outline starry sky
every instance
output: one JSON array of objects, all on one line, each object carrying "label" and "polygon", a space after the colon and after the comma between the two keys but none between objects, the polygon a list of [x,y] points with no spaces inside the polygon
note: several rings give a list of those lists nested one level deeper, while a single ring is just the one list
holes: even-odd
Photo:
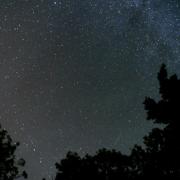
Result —
[{"label": "starry sky", "polygon": [[0,118],[0,122],[8,131],[14,140],[20,141],[20,146],[17,155],[24,158],[27,162],[26,169],[31,180],[36,180],[44,177],[51,179],[55,174],[55,168],[54,163],[61,160],[69,150],[76,151],[82,155],[86,153],[93,153],[98,149],[103,147],[120,150],[124,153],[128,153],[135,143],[142,144],[142,137],[150,131],[153,126],[151,122],[146,121],[146,116],[142,102],[146,96],[158,98],[158,90],[157,73],[162,62],[166,64],[169,72],[180,74],[180,0],[174,0],[0,0]]}]

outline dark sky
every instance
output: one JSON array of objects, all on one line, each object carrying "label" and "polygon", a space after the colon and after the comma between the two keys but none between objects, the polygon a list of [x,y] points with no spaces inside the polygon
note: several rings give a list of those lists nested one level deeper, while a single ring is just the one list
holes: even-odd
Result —
[{"label": "dark sky", "polygon": [[62,159],[68,150],[76,151],[82,155],[87,152],[93,153],[99,148],[105,147],[118,149],[127,154],[135,143],[142,144],[142,137],[150,131],[152,124],[146,121],[146,117],[142,102],[146,96],[158,97],[158,90],[157,73],[162,62],[166,63],[169,71],[180,74],[180,0],[174,0],[0,0],[0,105],[0,123],[7,129],[14,139],[21,142],[18,154],[28,162],[26,168],[29,174],[29,179],[35,180],[55,174],[55,168],[54,163]]}]

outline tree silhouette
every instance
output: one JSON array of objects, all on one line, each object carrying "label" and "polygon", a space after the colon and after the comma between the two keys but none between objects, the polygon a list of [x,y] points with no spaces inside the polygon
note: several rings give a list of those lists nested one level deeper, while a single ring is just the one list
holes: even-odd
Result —
[{"label": "tree silhouette", "polygon": [[82,158],[76,153],[69,152],[65,158],[60,163],[56,163],[57,173],[55,180],[67,180],[84,179],[88,180],[92,179],[105,180],[128,179],[136,179],[140,180],[157,178],[170,179],[180,179],[180,144],[179,140],[180,134],[180,81],[175,74],[169,77],[165,65],[163,64],[158,74],[159,86],[160,84],[159,92],[161,96],[158,102],[151,98],[146,97],[144,103],[145,109],[147,112],[147,120],[152,120],[156,124],[162,124],[161,128],[154,128],[148,135],[144,137],[144,146],[135,145],[130,156],[123,155],[119,152],[112,150],[101,149],[93,156],[87,155]]},{"label": "tree silhouette", "polygon": [[115,179],[123,178],[127,179],[129,175],[128,171],[129,171],[128,167],[130,162],[128,156],[123,155],[119,152],[117,152],[114,150],[101,149],[93,156],[88,155],[88,153],[85,157],[81,158],[77,153],[68,152],[66,158],[62,160],[60,164],[56,163],[56,167],[58,171],[57,175],[56,176],[56,180],[70,180],[74,179],[85,180],[83,179],[90,180],[94,179],[103,180],[108,180],[112,179],[117,180]]},{"label": "tree silhouette", "polygon": [[27,173],[24,171],[20,172],[19,168],[24,166],[25,164],[25,160],[23,159],[16,160],[15,153],[17,146],[19,146],[19,143],[13,143],[12,139],[11,138],[8,134],[6,130],[2,129],[0,125],[0,180],[12,180],[21,177],[27,178]]},{"label": "tree silhouette", "polygon": [[[180,81],[175,74],[169,77],[165,65],[163,64],[159,73],[158,76],[160,87],[159,92],[162,98],[157,102],[150,98],[146,98],[144,104],[147,111],[147,120],[153,120],[154,123],[162,124],[166,126],[162,129],[157,128],[152,130],[152,131],[149,135],[144,137],[144,142],[146,146],[146,153],[149,157],[149,163],[152,166],[154,171],[149,170],[149,174],[153,172],[154,176],[173,178],[180,178],[180,141],[179,143],[180,128]],[[156,168],[157,172],[154,169]]]}]

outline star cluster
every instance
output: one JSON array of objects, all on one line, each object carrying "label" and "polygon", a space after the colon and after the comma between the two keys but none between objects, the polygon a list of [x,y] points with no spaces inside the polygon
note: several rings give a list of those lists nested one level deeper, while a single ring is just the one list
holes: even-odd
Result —
[{"label": "star cluster", "polygon": [[27,164],[26,168],[29,173],[29,178],[33,180],[44,177],[51,179],[55,170],[54,163],[60,160],[69,150],[76,151],[82,155],[88,152],[93,153],[99,148],[105,147],[118,149],[127,154],[135,143],[141,144],[143,136],[154,126],[145,120],[146,116],[142,104],[145,96],[158,97],[158,87],[156,75],[162,62],[166,63],[170,72],[175,72],[180,75],[180,60],[180,5],[179,0],[15,0],[1,1],[0,6],[0,96],[0,122],[10,133],[14,139],[20,141],[21,144],[17,155],[25,158]]}]

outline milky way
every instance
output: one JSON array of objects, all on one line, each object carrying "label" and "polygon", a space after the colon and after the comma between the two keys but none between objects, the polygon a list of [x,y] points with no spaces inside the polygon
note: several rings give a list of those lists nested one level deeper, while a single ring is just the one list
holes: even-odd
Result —
[{"label": "milky way", "polygon": [[123,153],[129,153],[134,144],[142,144],[142,137],[149,132],[153,125],[147,121],[142,102],[146,96],[158,97],[158,90],[157,73],[161,64],[166,62],[169,72],[180,74],[180,0],[174,0],[81,0],[0,0],[0,101],[0,123],[6,128],[13,138],[21,143],[17,155],[24,158],[27,162],[26,167],[31,180],[41,179],[43,177],[50,178],[55,175],[55,162],[60,161],[69,150],[76,151],[82,155],[86,153],[93,153],[101,147],[120,149]]}]

